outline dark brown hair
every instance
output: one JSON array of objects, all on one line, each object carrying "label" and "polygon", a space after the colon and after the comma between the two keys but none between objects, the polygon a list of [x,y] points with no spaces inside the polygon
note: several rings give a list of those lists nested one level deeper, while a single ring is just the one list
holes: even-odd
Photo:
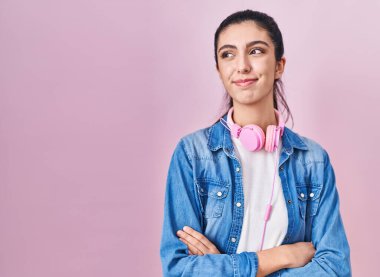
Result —
[{"label": "dark brown hair", "polygon": [[[233,24],[238,24],[250,20],[254,21],[257,25],[266,30],[274,45],[275,49],[275,57],[276,61],[280,61],[284,53],[284,48],[282,36],[277,24],[273,18],[266,14],[258,11],[254,11],[247,9],[248,10],[239,11],[232,14],[225,18],[216,30],[214,38],[214,56],[217,68],[219,70],[217,52],[217,46],[220,34],[224,29]],[[291,116],[292,122],[292,127],[293,129],[294,122],[293,117],[284,96],[284,86],[281,78],[274,80],[273,91],[273,100],[274,108],[279,110],[282,114],[283,111],[279,109],[280,104],[286,111],[286,117],[283,118],[286,123]],[[224,116],[233,105],[232,99],[226,91],[225,93],[221,110],[221,114],[215,123],[219,120],[221,116]]]}]

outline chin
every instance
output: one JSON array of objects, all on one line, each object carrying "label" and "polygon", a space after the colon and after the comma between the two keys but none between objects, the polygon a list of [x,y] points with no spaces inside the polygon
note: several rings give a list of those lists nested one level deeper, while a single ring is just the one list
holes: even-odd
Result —
[{"label": "chin", "polygon": [[241,95],[241,93],[240,91],[240,95],[236,94],[234,95],[237,96],[233,99],[237,102],[241,104],[248,105],[250,105],[258,103],[264,100],[265,99],[265,95],[258,95],[253,92],[249,93],[251,94]]}]

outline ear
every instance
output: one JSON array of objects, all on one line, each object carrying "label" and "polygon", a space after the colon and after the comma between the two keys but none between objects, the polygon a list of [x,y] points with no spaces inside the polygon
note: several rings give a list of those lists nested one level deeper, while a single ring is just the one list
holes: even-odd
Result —
[{"label": "ear", "polygon": [[280,60],[280,61],[277,62],[276,67],[275,75],[275,79],[277,79],[281,78],[284,71],[286,60],[287,59],[283,56]]}]

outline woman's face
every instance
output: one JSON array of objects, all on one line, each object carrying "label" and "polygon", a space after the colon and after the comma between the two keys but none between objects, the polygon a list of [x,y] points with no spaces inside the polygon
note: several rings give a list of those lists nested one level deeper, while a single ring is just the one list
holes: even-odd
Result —
[{"label": "woman's face", "polygon": [[[281,77],[285,63],[284,56],[280,61],[276,63],[273,43],[265,30],[256,25],[254,21],[246,21],[241,23],[231,25],[222,31],[219,36],[217,52],[219,69],[217,69],[225,88],[233,100],[235,105],[236,103],[247,105],[254,104],[265,101],[270,101],[273,105],[273,88],[274,80]],[[251,81],[240,83],[238,82],[245,79],[251,79]]]}]

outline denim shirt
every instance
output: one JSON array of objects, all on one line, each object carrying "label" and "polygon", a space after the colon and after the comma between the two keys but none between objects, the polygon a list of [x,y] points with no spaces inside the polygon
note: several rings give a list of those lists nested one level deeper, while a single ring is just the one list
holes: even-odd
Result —
[{"label": "denim shirt", "polygon": [[[219,121],[211,126],[183,136],[177,144],[172,155],[167,176],[164,207],[164,212],[160,248],[160,256],[164,276],[186,276],[219,277],[256,276],[258,269],[258,257],[256,252],[246,252],[236,253],[242,228],[244,212],[244,200],[241,163],[235,153],[230,133]],[[282,146],[278,168],[278,173],[281,180],[283,192],[287,204],[288,220],[288,227],[286,236],[282,244],[290,244],[298,242],[313,242],[316,252],[311,261],[303,267],[282,269],[267,276],[351,276],[350,249],[339,209],[339,200],[334,171],[327,152],[321,145],[311,139],[304,137],[285,127],[282,139]],[[206,236],[219,250],[221,254],[190,255],[186,245],[180,241],[176,233],[185,226],[189,226]]]}]

